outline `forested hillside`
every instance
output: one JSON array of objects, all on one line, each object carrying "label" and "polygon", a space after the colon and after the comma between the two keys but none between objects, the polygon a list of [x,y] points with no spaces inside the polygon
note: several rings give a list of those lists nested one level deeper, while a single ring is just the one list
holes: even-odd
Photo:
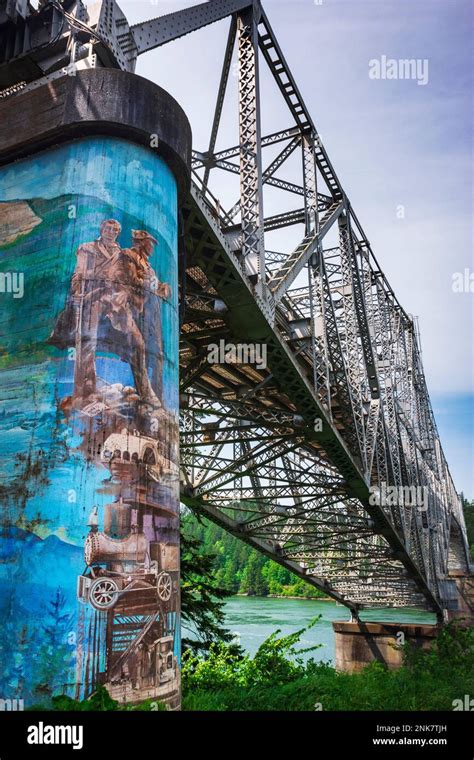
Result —
[{"label": "forested hillside", "polygon": [[187,511],[182,517],[182,524],[185,534],[199,540],[203,552],[216,554],[215,568],[217,568],[214,578],[216,585],[233,593],[263,596],[271,595],[297,597],[318,598],[324,597],[323,593],[292,574],[280,565],[270,560],[238,539],[204,518],[199,520]]}]

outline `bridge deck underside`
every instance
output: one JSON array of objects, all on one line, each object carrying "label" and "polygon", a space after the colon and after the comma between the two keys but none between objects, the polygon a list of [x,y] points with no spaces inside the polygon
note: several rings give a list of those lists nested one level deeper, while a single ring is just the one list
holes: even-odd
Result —
[{"label": "bridge deck underside", "polygon": [[[267,300],[254,290],[239,257],[230,249],[219,223],[195,186],[185,212],[186,252],[185,310],[180,349],[182,422],[181,427],[182,501],[355,611],[364,607],[408,606],[438,612],[443,604],[434,570],[450,540],[442,531],[447,507],[446,472],[442,481],[437,470],[444,464],[435,443],[423,451],[408,418],[410,398],[401,366],[395,368],[396,377],[382,377],[381,395],[372,406],[357,324],[352,325],[361,355],[358,370],[359,410],[348,380],[348,319],[355,319],[341,303],[345,296],[340,248],[324,252],[318,287],[327,293],[326,315],[331,308],[337,332],[331,334],[330,318],[321,319],[316,337],[314,323],[307,329],[311,284],[288,291],[273,317]],[[426,487],[427,505],[388,505],[373,503],[370,487],[385,482],[408,486],[422,482]],[[241,346],[266,346],[266,362],[257,362],[257,355],[212,358],[210,347]],[[370,298],[374,313],[381,287],[375,272],[367,264],[365,304]],[[374,353],[381,354],[386,315],[376,315],[371,326]],[[335,350],[339,351],[345,375],[336,376]],[[398,345],[403,326],[398,309]],[[358,446],[357,425],[364,444]],[[437,515],[437,531],[432,529]]]}]

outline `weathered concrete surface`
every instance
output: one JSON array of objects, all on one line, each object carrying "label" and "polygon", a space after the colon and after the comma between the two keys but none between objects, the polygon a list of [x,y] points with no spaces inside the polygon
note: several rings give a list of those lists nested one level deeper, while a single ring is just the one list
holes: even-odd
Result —
[{"label": "weathered concrete surface", "polygon": [[112,69],[88,69],[53,81],[0,102],[0,165],[22,158],[45,148],[82,137],[101,135],[120,137],[144,146],[163,157],[175,175],[182,200],[189,190],[192,136],[189,122],[182,108],[170,94],[154,83],[130,73]]},{"label": "weathered concrete surface", "polygon": [[336,666],[337,670],[348,672],[357,672],[373,661],[378,661],[385,664],[391,669],[396,669],[402,664],[403,654],[401,645],[405,641],[409,641],[416,646],[424,649],[429,648],[440,629],[437,625],[394,623],[334,622],[333,627],[335,634]]},{"label": "weathered concrete surface", "polygon": [[474,576],[465,574],[462,570],[458,571],[450,570],[449,577],[455,581],[458,594],[458,609],[448,611],[448,620],[458,619],[467,625],[474,626]]}]

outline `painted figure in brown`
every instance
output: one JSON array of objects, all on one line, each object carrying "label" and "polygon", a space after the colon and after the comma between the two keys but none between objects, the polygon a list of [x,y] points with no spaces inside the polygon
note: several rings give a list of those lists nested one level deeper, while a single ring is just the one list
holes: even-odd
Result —
[{"label": "painted figure in brown", "polygon": [[[115,353],[130,364],[137,392],[143,401],[154,406],[162,405],[149,380],[146,364],[145,339],[133,315],[144,308],[139,296],[146,279],[133,272],[130,266],[130,251],[125,255],[117,241],[122,226],[115,219],[105,220],[101,225],[99,238],[92,242],[81,244],[77,250],[76,265],[66,306],[59,317],[49,342],[60,348],[75,346],[74,397],[76,401],[96,400],[97,389],[96,356],[98,347]],[[152,268],[148,265],[145,277],[151,277]],[[131,298],[132,293],[136,303]]]},{"label": "painted figure in brown", "polygon": [[[161,314],[161,299],[165,300],[171,297],[171,287],[167,284],[159,281],[149,261],[158,240],[145,230],[132,230],[132,247],[122,250],[126,261],[127,280],[130,284],[130,301],[132,305],[135,319],[140,322],[144,335],[149,330],[153,332],[153,336],[148,336],[147,344],[155,346],[155,354],[153,372],[153,386],[161,399],[162,394],[163,360],[164,362]],[[150,297],[153,299],[153,314],[145,319],[146,310]]]}]

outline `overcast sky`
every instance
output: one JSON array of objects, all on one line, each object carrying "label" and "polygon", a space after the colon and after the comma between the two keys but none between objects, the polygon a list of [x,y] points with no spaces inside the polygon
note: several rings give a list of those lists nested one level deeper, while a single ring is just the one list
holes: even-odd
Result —
[{"label": "overcast sky", "polygon": [[[379,260],[405,310],[419,317],[425,370],[442,440],[457,488],[474,498],[473,460],[474,414],[473,293],[453,293],[453,273],[474,270],[472,258],[472,84],[473,22],[471,0],[290,0],[266,0],[264,7],[337,173]],[[162,86],[178,99],[189,117],[193,131],[195,149],[206,150],[229,23],[227,19],[140,57],[137,72]],[[263,133],[292,125],[262,62],[261,81],[264,110],[262,115]],[[418,79],[374,79],[369,76],[370,61],[386,59],[417,59],[420,66]],[[186,7],[195,3],[125,0],[119,3],[132,24]],[[233,146],[237,138],[236,83],[231,80],[229,101],[217,147]],[[277,250],[287,250],[282,236]]]}]

